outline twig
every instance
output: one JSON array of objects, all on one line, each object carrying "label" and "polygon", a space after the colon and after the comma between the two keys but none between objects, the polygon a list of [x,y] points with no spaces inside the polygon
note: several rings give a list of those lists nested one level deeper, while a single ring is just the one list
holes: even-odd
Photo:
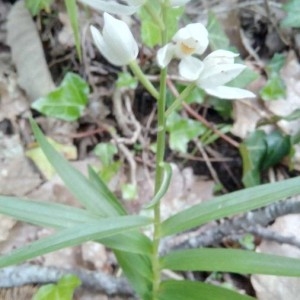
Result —
[{"label": "twig", "polygon": [[125,278],[118,278],[99,272],[95,272],[84,270],[67,270],[54,267],[46,267],[26,264],[26,265],[8,267],[0,270],[0,288],[10,288],[30,284],[41,284],[57,282],[63,275],[71,274],[75,274],[81,279],[83,287],[94,292],[100,292],[110,296],[115,295],[132,296],[135,294]]},{"label": "twig", "polygon": [[223,186],[217,174],[217,173],[213,167],[211,162],[202,144],[196,139],[194,139],[195,144],[197,148],[201,153],[203,157],[205,160],[206,165],[209,170],[211,175],[215,182],[216,183],[221,186],[222,186],[222,190],[223,192],[227,192],[225,188]]},{"label": "twig", "polygon": [[[214,125],[209,122],[204,118],[196,112],[187,104],[183,101],[182,104],[183,107],[188,114],[192,116],[200,122],[204,124],[207,128],[211,129],[214,133],[229,143],[233,146],[237,148],[239,148],[239,143],[232,139],[228,136],[224,134],[216,128],[215,127]],[[169,87],[174,96],[178,97],[180,95],[179,94],[176,88],[172,82],[171,80],[167,80],[168,87]]]},{"label": "twig", "polygon": [[176,238],[181,241],[174,246],[174,241],[170,240],[166,241],[163,252],[173,249],[192,248],[205,247],[220,244],[224,237],[236,234],[248,233],[263,234],[262,238],[274,240],[280,243],[284,242],[298,247],[300,242],[300,241],[289,237],[278,236],[270,233],[266,234],[266,232],[259,229],[274,221],[278,217],[289,214],[300,214],[300,201],[293,198],[288,200],[273,204],[259,210],[249,212],[242,216],[231,220],[226,220],[218,225],[207,227],[203,227],[196,231],[184,234]]}]

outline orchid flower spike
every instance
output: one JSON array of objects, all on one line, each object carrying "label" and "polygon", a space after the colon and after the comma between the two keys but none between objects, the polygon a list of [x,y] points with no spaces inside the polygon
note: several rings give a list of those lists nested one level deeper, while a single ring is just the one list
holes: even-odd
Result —
[{"label": "orchid flower spike", "polygon": [[[124,15],[130,15],[136,13],[148,0],[124,0],[127,4],[120,4],[116,1],[108,0],[77,0],[80,2],[91,7],[93,9],[97,11],[103,11],[111,14]],[[171,0],[170,3],[171,6],[174,7],[185,5],[186,3],[190,1],[191,0]]]},{"label": "orchid flower spike", "polygon": [[157,53],[157,59],[158,65],[162,68],[166,67],[174,57],[180,59],[179,68],[179,72],[181,76],[191,81],[196,80],[199,76],[203,67],[203,64],[200,59],[192,56],[193,55],[199,55],[203,54],[207,47],[209,43],[208,36],[208,32],[204,26],[200,23],[192,23],[177,31],[177,33],[172,37],[172,42],[159,49]]},{"label": "orchid flower spike", "polygon": [[234,58],[239,55],[230,51],[222,50],[216,50],[208,55],[203,61],[203,65],[200,76],[197,78],[196,82],[197,86],[205,90],[207,94],[220,98],[225,99],[235,99],[252,98],[256,95],[247,90],[233,87],[223,86],[227,83],[238,76],[247,66],[240,64],[234,62]]},{"label": "orchid flower spike", "polygon": [[121,66],[126,65],[133,61],[137,58],[138,52],[138,45],[133,36],[127,24],[124,22],[113,17],[109,13],[104,13],[104,24],[102,33],[101,35],[100,31],[93,26],[91,26],[91,32],[94,42],[98,49],[105,58],[112,64],[117,66]]}]

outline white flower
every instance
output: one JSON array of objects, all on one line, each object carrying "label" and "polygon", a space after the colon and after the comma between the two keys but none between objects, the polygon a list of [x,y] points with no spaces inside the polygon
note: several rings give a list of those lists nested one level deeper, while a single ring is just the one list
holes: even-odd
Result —
[{"label": "white flower", "polygon": [[91,30],[92,36],[96,46],[104,57],[112,64],[119,66],[127,65],[128,64],[136,59],[138,54],[138,46],[127,24],[124,22],[113,17],[107,13],[104,13],[104,25],[103,29],[102,34],[93,26],[91,26]]},{"label": "white flower", "polygon": [[198,59],[191,56],[194,54],[201,55],[206,49],[209,43],[208,38],[208,33],[205,27],[200,23],[194,23],[186,26],[178,31],[172,38],[172,42],[159,49],[157,53],[157,59],[158,65],[162,68],[166,67],[170,62],[173,58],[177,58],[181,60],[179,64],[179,72],[181,76],[189,80],[196,80],[199,76],[203,67],[203,63]]},{"label": "white flower", "polygon": [[120,4],[115,1],[107,0],[77,0],[80,2],[91,7],[92,8],[98,11],[104,11],[108,13],[115,14],[131,15],[138,11],[138,9],[148,0],[128,0],[126,1],[128,5],[126,5]]},{"label": "white flower", "polygon": [[253,93],[247,90],[233,87],[223,86],[227,83],[238,76],[246,67],[245,65],[234,63],[234,58],[239,55],[230,51],[222,50],[216,50],[207,56],[203,61],[200,75],[196,81],[197,86],[205,90],[209,94],[216,97],[224,99],[234,99],[251,98],[256,96]]}]

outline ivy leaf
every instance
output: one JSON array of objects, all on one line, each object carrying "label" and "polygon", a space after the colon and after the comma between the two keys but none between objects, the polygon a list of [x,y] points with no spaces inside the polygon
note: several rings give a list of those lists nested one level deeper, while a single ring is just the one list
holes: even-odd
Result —
[{"label": "ivy leaf", "polygon": [[167,121],[167,129],[169,133],[169,143],[171,150],[178,151],[182,153],[187,153],[187,146],[188,142],[197,137],[205,132],[205,127],[199,122],[190,119],[186,119],[182,118],[177,114],[172,114],[174,115],[170,115]]},{"label": "ivy leaf", "polygon": [[118,88],[127,88],[134,89],[137,87],[138,83],[137,79],[133,77],[132,76],[130,73],[126,72],[122,72],[118,74],[118,78],[116,82],[117,89]]},{"label": "ivy leaf", "polygon": [[272,58],[270,62],[266,67],[267,77],[268,75],[268,80],[265,86],[261,89],[260,94],[263,100],[267,101],[271,100],[275,100],[286,97],[286,88],[284,83],[280,75],[280,71],[284,65],[286,57],[282,54],[275,54]]},{"label": "ivy leaf", "polygon": [[265,86],[261,89],[260,93],[259,93],[263,100],[267,101],[281,99],[279,98],[284,98],[286,95],[286,87],[283,81],[279,75],[272,75],[268,80]]},{"label": "ivy leaf", "polygon": [[177,32],[178,28],[178,24],[181,17],[184,11],[184,7],[179,7],[175,8],[169,8],[167,11],[166,19],[166,23],[168,28],[167,34],[168,40],[171,40],[174,34]]},{"label": "ivy leaf", "polygon": [[268,134],[260,130],[259,130],[252,133],[240,146],[240,151],[243,161],[243,182],[246,187],[254,186],[260,184],[260,171],[265,170],[281,161],[284,156],[288,155],[292,148],[290,137],[285,135],[278,131],[273,131],[272,133]]},{"label": "ivy leaf", "polygon": [[266,67],[267,74],[269,75],[269,76],[273,74],[278,74],[284,65],[286,58],[284,54],[280,54],[276,53],[272,58],[271,60]]},{"label": "ivy leaf", "polygon": [[142,22],[141,31],[142,41],[143,39],[144,44],[150,47],[154,47],[156,45],[161,44],[161,39],[162,41],[160,27],[153,22],[147,20]]},{"label": "ivy leaf", "polygon": [[50,11],[50,7],[54,0],[26,0],[25,3],[27,8],[33,16],[35,16],[42,10]]},{"label": "ivy leaf", "polygon": [[263,158],[267,150],[267,145],[265,141],[265,136],[266,136],[265,132],[259,130],[252,133],[248,138],[244,140],[244,142],[240,144],[240,153],[242,157],[243,163],[243,176],[242,181],[246,187],[251,187],[260,184],[260,169]]},{"label": "ivy leaf", "polygon": [[223,49],[229,50],[230,42],[221,24],[214,13],[209,11],[208,16],[208,20],[207,29],[209,33],[209,40],[212,50]]},{"label": "ivy leaf", "polygon": [[57,284],[48,284],[41,287],[33,297],[32,300],[69,300],[73,299],[73,294],[75,290],[81,283],[80,279],[77,276],[73,275],[65,275],[59,280]]},{"label": "ivy leaf", "polygon": [[280,162],[283,157],[289,154],[291,147],[290,137],[286,135],[284,136],[281,132],[277,131],[273,131],[273,132],[267,135],[266,135],[265,139],[267,146],[267,151],[262,162],[262,167],[260,169],[265,170],[274,165]]},{"label": "ivy leaf", "polygon": [[61,84],[57,89],[50,93],[46,96],[38,99],[31,105],[32,108],[46,115],[67,121],[73,121],[78,119],[82,114],[86,105],[88,100],[89,88],[87,83],[79,76],[73,73],[67,73],[63,80]]},{"label": "ivy leaf", "polygon": [[111,143],[100,143],[98,144],[97,144],[94,150],[95,155],[99,156],[101,161],[105,166],[110,165],[113,161],[113,159],[114,155],[118,153],[118,148],[114,145]]},{"label": "ivy leaf", "polygon": [[290,0],[285,4],[283,5],[283,9],[287,12],[287,16],[282,20],[281,25],[284,27],[293,27],[297,28],[300,27],[300,20],[299,16],[300,14],[300,10],[299,1],[297,0]]}]

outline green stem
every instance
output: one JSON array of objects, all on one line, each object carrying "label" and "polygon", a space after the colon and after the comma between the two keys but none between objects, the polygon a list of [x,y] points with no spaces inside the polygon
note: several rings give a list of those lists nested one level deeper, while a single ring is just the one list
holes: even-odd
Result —
[{"label": "green stem", "polygon": [[137,62],[138,61],[133,61],[129,63],[129,65],[131,69],[134,74],[142,84],[152,96],[156,99],[160,98],[159,97],[159,94],[157,90],[156,89],[145,75],[139,66]]},{"label": "green stem", "polygon": [[[159,191],[163,179],[164,171],[164,167],[163,169],[165,151],[166,131],[165,116],[166,96],[167,68],[161,69],[160,80],[160,87],[157,110],[157,116],[158,120],[157,129],[157,138],[156,161],[155,186],[155,194]],[[153,245],[152,257],[153,279],[153,293],[152,299],[157,300],[161,280],[159,254],[159,250],[161,231],[160,201],[154,205],[154,222]],[[162,19],[165,24],[166,18],[166,13],[169,6],[162,4]],[[166,27],[162,31],[162,35],[163,45],[167,44],[167,31]]]},{"label": "green stem", "polygon": [[193,82],[192,84],[188,85],[175,100],[172,104],[167,110],[165,113],[165,116],[166,118],[181,105],[184,100],[193,90],[196,86]]}]

